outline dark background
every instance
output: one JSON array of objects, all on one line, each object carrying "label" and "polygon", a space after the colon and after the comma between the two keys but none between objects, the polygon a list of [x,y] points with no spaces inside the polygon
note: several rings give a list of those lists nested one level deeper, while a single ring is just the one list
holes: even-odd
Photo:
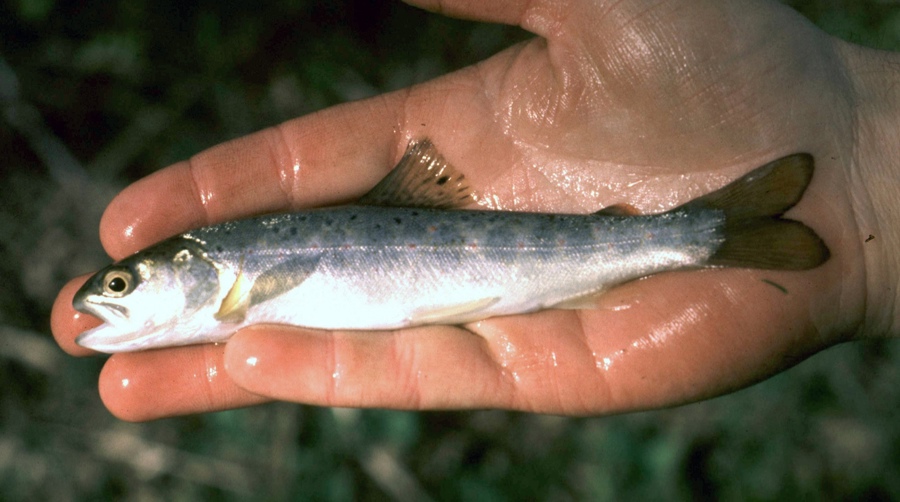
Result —
[{"label": "dark background", "polygon": [[[75,359],[62,354],[49,336],[48,315],[56,291],[67,279],[105,264],[96,229],[104,205],[127,183],[212,145],[330,105],[410,85],[478,61],[529,35],[517,29],[445,19],[390,1],[229,1],[117,0],[105,1],[17,0],[0,4],[0,329],[0,499],[92,499],[122,497],[141,500],[228,499],[473,498],[567,500],[688,498],[769,499],[821,495],[831,498],[900,497],[900,345],[879,340],[833,348],[768,381],[732,395],[676,409],[605,418],[575,419],[494,411],[421,413],[317,408],[284,403],[133,425],[113,419],[99,401],[95,383],[103,358]],[[801,0],[788,2],[827,31],[862,45],[900,51],[900,9],[895,1]]]}]

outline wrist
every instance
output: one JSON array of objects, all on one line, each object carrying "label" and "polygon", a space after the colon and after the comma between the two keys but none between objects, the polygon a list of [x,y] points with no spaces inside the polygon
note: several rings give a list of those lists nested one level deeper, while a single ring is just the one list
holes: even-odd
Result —
[{"label": "wrist", "polygon": [[843,43],[841,48],[855,92],[856,126],[855,150],[849,178],[855,219],[859,230],[866,275],[866,312],[859,336],[900,336],[900,217],[900,54],[867,49]]}]

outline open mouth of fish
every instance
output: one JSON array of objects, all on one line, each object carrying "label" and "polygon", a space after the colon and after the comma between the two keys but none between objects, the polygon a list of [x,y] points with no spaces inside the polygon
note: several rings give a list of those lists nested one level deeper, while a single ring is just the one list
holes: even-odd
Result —
[{"label": "open mouth of fish", "polygon": [[89,314],[98,318],[106,323],[113,324],[117,324],[128,320],[130,312],[128,308],[118,304],[93,300],[90,298],[77,298],[73,303],[73,307],[80,312]]},{"label": "open mouth of fish", "polygon": [[140,340],[127,330],[122,330],[121,325],[129,320],[129,309],[123,306],[111,303],[94,301],[88,299],[78,299],[72,304],[77,311],[91,315],[104,322],[100,325],[84,332],[77,336],[75,340],[78,345],[94,350],[101,351],[112,348],[116,348],[136,343]]},{"label": "open mouth of fish", "polygon": [[147,334],[141,335],[128,330],[124,330],[119,326],[108,323],[104,323],[82,333],[76,337],[75,342],[80,346],[96,351],[108,353],[137,350],[145,348],[146,344],[146,340],[152,338],[153,334]]}]

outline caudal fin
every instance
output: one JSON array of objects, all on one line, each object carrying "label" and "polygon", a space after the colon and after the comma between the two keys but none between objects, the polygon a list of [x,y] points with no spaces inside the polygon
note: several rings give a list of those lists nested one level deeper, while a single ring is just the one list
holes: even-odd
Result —
[{"label": "caudal fin", "polygon": [[685,204],[684,208],[711,208],[723,211],[726,217],[724,242],[709,260],[711,266],[722,266],[790,270],[805,270],[815,268],[829,259],[830,255],[829,249],[815,231],[798,221],[782,218],[782,214],[799,202],[811,179],[814,171],[814,161],[812,155],[801,153],[781,158],[754,170],[723,188]]}]

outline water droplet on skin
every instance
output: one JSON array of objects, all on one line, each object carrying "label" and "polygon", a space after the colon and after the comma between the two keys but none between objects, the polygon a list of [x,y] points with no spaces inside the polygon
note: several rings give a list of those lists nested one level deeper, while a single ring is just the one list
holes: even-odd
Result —
[{"label": "water droplet on skin", "polygon": [[624,349],[620,349],[609,355],[603,356],[599,356],[594,352],[592,352],[595,362],[596,368],[605,371],[609,371],[615,362],[621,358],[626,352]]},{"label": "water droplet on skin", "polygon": [[497,352],[497,360],[501,367],[507,368],[517,355],[517,348],[505,335],[501,335],[502,337],[497,340],[498,351]]},{"label": "water droplet on skin", "polygon": [[680,335],[692,331],[691,327],[701,323],[709,316],[708,307],[701,305],[690,305],[676,315],[657,325],[652,327],[648,335],[636,340],[631,344],[633,348],[642,349],[655,348],[663,346],[669,343],[670,339],[676,338]]},{"label": "water droplet on skin", "polygon": [[251,356],[246,359],[246,365],[252,367],[256,367],[258,363],[258,357],[254,356]]},{"label": "water droplet on skin", "polygon": [[206,189],[199,191],[199,195],[201,204],[204,208],[209,207],[210,203],[214,201],[215,197],[215,193],[213,191]]},{"label": "water droplet on skin", "polygon": [[624,311],[630,309],[634,305],[627,303],[623,303],[621,304],[615,305],[607,307],[604,309],[609,310],[615,312]]},{"label": "water droplet on skin", "polygon": [[131,381],[127,378],[125,378],[121,380],[121,386],[122,388],[126,388],[129,386],[130,382]]},{"label": "water droplet on skin", "polygon": [[336,389],[338,388],[341,382],[345,368],[340,364],[336,364],[333,372],[331,376],[333,380],[333,388]]},{"label": "water droplet on skin", "polygon": [[301,168],[300,159],[295,158],[289,167],[280,169],[279,176],[279,181],[283,191],[292,197],[297,191],[299,183],[299,176]]},{"label": "water droplet on skin", "polygon": [[211,366],[207,368],[207,381],[209,382],[213,382],[216,377],[217,377],[218,373],[217,367],[215,366]]}]

